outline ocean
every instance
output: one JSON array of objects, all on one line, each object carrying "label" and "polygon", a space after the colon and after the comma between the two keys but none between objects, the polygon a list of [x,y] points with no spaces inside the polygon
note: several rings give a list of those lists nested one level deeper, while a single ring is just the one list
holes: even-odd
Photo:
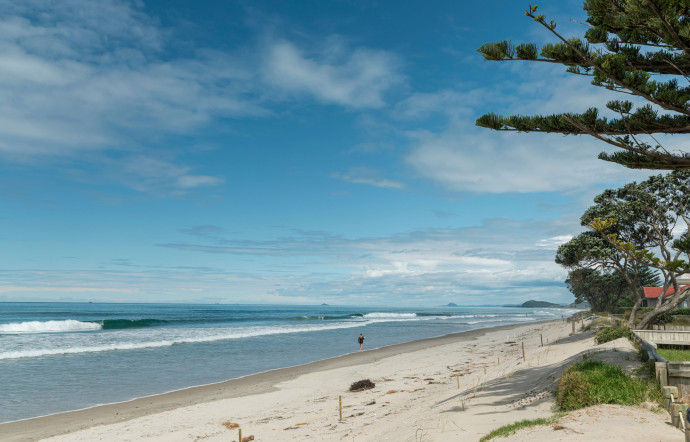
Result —
[{"label": "ocean", "polygon": [[107,404],[245,376],[274,369],[298,365],[358,351],[357,337],[361,332],[365,337],[364,350],[426,338],[488,327],[555,319],[572,314],[574,310],[539,308],[473,307],[404,308],[376,307],[197,304],[19,303],[2,302],[0,306],[0,423]]}]

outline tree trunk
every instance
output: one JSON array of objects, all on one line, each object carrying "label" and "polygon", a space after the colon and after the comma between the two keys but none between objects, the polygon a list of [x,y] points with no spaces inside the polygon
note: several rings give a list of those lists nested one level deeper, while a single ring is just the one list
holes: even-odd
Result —
[{"label": "tree trunk", "polygon": [[656,317],[673,309],[679,304],[686,300],[690,294],[690,289],[685,289],[685,290],[678,292],[671,296],[663,303],[661,303],[663,294],[659,296],[659,301],[656,307],[644,317],[638,325],[638,329],[643,330],[647,328],[648,326]]},{"label": "tree trunk", "polygon": [[635,297],[635,303],[633,306],[629,320],[629,328],[632,330],[636,329],[635,328],[635,322],[636,314],[638,310],[642,303],[642,299],[639,299],[639,295]]}]

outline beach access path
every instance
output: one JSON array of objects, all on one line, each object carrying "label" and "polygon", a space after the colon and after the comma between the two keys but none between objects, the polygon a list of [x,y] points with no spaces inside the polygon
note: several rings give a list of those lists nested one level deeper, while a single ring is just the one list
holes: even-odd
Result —
[{"label": "beach access path", "polygon": [[[498,427],[522,420],[551,416],[554,399],[552,392],[563,370],[586,354],[600,353],[596,356],[630,369],[638,365],[636,352],[627,340],[621,339],[597,346],[590,332],[578,332],[571,337],[571,323],[555,321],[478,330],[365,351],[291,368],[275,370],[235,380],[120,403],[0,425],[0,441],[48,440],[53,441],[232,441],[238,439],[239,429],[231,424],[239,424],[243,437],[252,435],[256,441],[439,441],[452,440],[475,441]],[[558,440],[683,441],[685,436],[670,425],[670,417],[666,411],[655,412],[643,407],[598,406],[574,412],[563,418],[560,425],[522,430],[509,440]],[[348,392],[351,383],[368,378],[376,384],[375,388],[358,392]]]}]

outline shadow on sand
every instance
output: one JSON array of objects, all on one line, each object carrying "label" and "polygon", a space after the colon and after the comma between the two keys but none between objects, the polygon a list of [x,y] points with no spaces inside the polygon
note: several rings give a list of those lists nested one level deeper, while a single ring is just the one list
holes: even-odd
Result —
[{"label": "shadow on sand", "polygon": [[[582,356],[599,352],[588,349],[557,363],[545,366],[524,368],[518,371],[510,373],[507,377],[501,377],[460,392],[448,398],[433,405],[432,408],[444,405],[454,400],[461,401],[471,396],[474,402],[491,397],[497,398],[489,402],[483,402],[483,405],[502,406],[513,404],[517,406],[532,404],[542,400],[537,395],[545,392],[554,390],[563,372],[572,364],[580,361]],[[564,338],[548,345],[554,347],[559,345],[581,341],[592,338],[592,333],[580,333]],[[443,412],[462,411],[463,406],[455,406]],[[522,404],[520,402],[534,397],[538,398]]]}]

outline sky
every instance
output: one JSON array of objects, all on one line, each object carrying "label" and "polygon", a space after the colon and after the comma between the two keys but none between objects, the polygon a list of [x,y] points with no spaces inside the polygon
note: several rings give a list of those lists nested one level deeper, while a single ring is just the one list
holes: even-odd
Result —
[{"label": "sky", "polygon": [[[565,286],[566,270],[554,263],[555,248],[583,230],[578,219],[597,193],[650,175],[596,159],[606,145],[587,137],[497,132],[475,126],[474,121],[485,112],[526,115],[564,111],[577,112],[604,103],[613,94],[547,63],[484,61],[476,49],[487,41],[554,42],[548,32],[523,14],[528,4],[509,0],[412,2],[408,1],[310,0],[291,1],[87,0],[0,0],[0,301],[190,302],[420,306],[517,304],[532,299],[568,304],[574,299]],[[565,36],[583,35],[581,0],[540,1],[540,8]]]}]

